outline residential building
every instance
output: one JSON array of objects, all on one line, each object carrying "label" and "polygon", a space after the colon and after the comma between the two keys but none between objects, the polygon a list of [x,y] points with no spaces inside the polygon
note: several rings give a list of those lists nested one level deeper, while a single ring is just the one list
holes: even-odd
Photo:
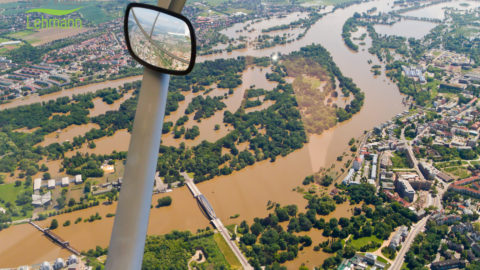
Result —
[{"label": "residential building", "polygon": [[355,171],[353,168],[349,170],[346,177],[343,179],[342,183],[348,186],[353,179],[353,178]]},{"label": "residential building", "polygon": [[396,189],[399,194],[402,198],[407,198],[410,202],[413,201],[415,193],[414,189],[412,187],[408,181],[401,179],[400,179],[396,181]]},{"label": "residential building", "polygon": [[410,185],[416,190],[430,190],[432,183],[432,181],[416,180],[413,180],[409,181]]},{"label": "residential building", "polygon": [[465,260],[453,259],[449,260],[442,261],[431,263],[431,269],[434,270],[443,270],[457,268],[464,268],[466,265]]},{"label": "residential building", "polygon": [[363,155],[359,155],[361,156],[356,157],[353,163],[353,167],[355,171],[357,171],[361,168],[363,161]]},{"label": "residential building", "polygon": [[395,249],[403,242],[408,234],[408,227],[404,226],[401,226],[399,230],[395,233],[391,240],[389,244],[389,247]]},{"label": "residential building", "polygon": [[431,165],[428,164],[424,162],[420,162],[418,167],[425,178],[425,179],[432,180],[435,178],[436,174],[434,170]]},{"label": "residential building", "polygon": [[381,182],[382,189],[388,190],[392,190],[392,192],[395,188],[394,184],[392,183],[394,182],[387,182],[383,181],[385,182]]},{"label": "residential building", "polygon": [[378,159],[378,154],[372,154],[372,163],[373,165],[377,165]]},{"label": "residential building", "polygon": [[441,180],[446,182],[450,182],[454,180],[455,179],[451,176],[441,171],[436,173],[436,177],[437,177]]},{"label": "residential building", "polygon": [[374,164],[372,166],[370,177],[370,179],[375,180],[377,179],[377,166],[378,165]]},{"label": "residential building", "polygon": [[377,258],[377,255],[367,252],[365,255],[365,258],[368,263],[373,265],[373,263],[374,265]]},{"label": "residential building", "polygon": [[451,186],[450,184],[449,189],[451,189],[459,193],[467,195],[478,198],[480,198],[480,177],[478,176],[473,176],[468,178],[467,178],[454,182]]},{"label": "residential building", "polygon": [[459,215],[453,215],[436,214],[438,215],[434,215],[433,218],[436,222],[437,224],[441,225],[445,224],[450,225],[462,219],[461,218]]}]

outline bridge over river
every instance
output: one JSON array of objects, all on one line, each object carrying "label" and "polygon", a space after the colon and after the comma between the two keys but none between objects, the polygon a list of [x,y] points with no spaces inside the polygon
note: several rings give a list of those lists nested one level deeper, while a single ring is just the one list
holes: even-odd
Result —
[{"label": "bridge over river", "polygon": [[80,252],[71,246],[70,246],[69,242],[64,240],[59,236],[54,233],[49,229],[47,228],[43,228],[31,221],[28,223],[30,224],[37,229],[43,233],[55,243],[68,250],[74,254],[78,256],[81,255]]},{"label": "bridge over river", "polygon": [[193,195],[197,200],[207,215],[211,222],[214,226],[219,232],[225,240],[236,256],[244,269],[249,270],[253,270],[253,268],[248,262],[248,261],[236,244],[234,240],[232,240],[229,234],[227,229],[216,215],[216,214],[212,206],[204,195],[203,195],[195,184],[194,181],[187,173],[183,172],[182,175],[185,179],[185,183],[190,190]]}]

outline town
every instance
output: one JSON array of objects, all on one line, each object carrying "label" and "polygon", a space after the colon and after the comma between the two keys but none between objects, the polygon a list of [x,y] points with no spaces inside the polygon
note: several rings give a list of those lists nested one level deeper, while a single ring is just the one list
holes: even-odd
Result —
[{"label": "town", "polygon": [[[416,4],[410,1],[389,1],[390,6],[401,9],[390,13],[378,11],[375,2],[354,1],[334,6],[287,3],[279,4],[250,1],[240,3],[196,1],[186,6],[183,13],[192,20],[197,38],[198,54],[206,58],[196,64],[211,69],[172,79],[164,128],[151,205],[153,230],[147,238],[145,262],[155,263],[163,256],[170,267],[244,269],[420,269],[425,266],[432,269],[477,268],[480,261],[480,117],[480,74],[475,47],[433,46],[448,28],[434,27],[423,41],[375,33],[374,25],[393,25],[407,20],[439,24],[456,23],[463,26],[466,19],[450,9],[444,19],[430,19],[401,13],[451,1]],[[0,18],[15,26],[0,31],[0,105],[16,110],[2,109],[1,151],[2,171],[0,178],[0,230],[5,234],[19,228],[48,240],[44,245],[61,252],[46,259],[17,269],[102,269],[108,249],[108,240],[123,179],[126,155],[140,82],[136,81],[144,69],[128,55],[123,34],[123,17],[116,15],[103,22],[95,22],[75,13],[69,19],[82,18],[82,28],[73,34],[41,44],[29,37],[41,32],[26,32],[26,22],[42,18],[36,15],[29,19],[26,14],[6,15],[0,11]],[[363,66],[381,91],[391,85],[403,95],[397,100],[402,107],[391,120],[361,123],[370,127],[348,136],[353,138],[331,153],[335,164],[312,173],[296,162],[304,147],[322,133],[311,135],[301,103],[310,101],[298,89],[299,85],[325,90],[328,80],[332,81],[331,95],[325,96],[325,112],[333,112],[330,123],[318,129],[328,133],[339,125],[349,125],[364,108],[364,92],[354,84],[364,78],[343,76],[326,49],[312,45],[293,52],[270,53],[277,48],[287,48],[296,42],[311,43],[307,34],[312,26],[330,16],[345,21],[338,37],[350,51],[344,60],[359,54],[367,55],[358,66]],[[75,93],[28,106],[28,99],[96,84],[101,85],[126,78],[130,81],[91,93]],[[257,171],[259,166],[280,169],[293,154],[293,172]],[[198,125],[207,125],[213,139],[192,142],[200,133]],[[99,151],[96,144],[106,138],[115,146]],[[219,185],[239,176],[244,177],[234,185],[220,190]],[[241,87],[237,108],[225,110]],[[291,70],[294,65],[316,67],[315,72]],[[261,199],[242,195],[267,189]],[[244,71],[262,74],[250,80],[244,78]],[[272,200],[269,196],[281,188],[288,190]],[[165,212],[180,229],[165,223]],[[475,40],[477,31],[459,29],[473,34],[464,43]],[[73,136],[65,135],[72,126],[80,130]],[[258,102],[262,108],[245,112],[248,107]],[[110,105],[94,114],[97,104]],[[16,114],[30,117],[31,121],[18,120]],[[94,8],[105,9],[110,5],[107,1]],[[262,57],[242,57],[245,51]],[[127,134],[118,142],[111,138]],[[276,85],[266,90],[262,83]],[[255,202],[254,211],[245,211]],[[337,174],[320,175],[331,170]],[[325,145],[314,150],[324,152]],[[339,15],[347,11],[350,18]],[[357,6],[368,5],[357,12]]]}]

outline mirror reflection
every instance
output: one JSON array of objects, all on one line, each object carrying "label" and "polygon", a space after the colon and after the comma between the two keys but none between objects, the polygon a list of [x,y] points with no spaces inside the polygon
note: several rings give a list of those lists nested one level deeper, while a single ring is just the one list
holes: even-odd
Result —
[{"label": "mirror reflection", "polygon": [[187,70],[191,60],[191,35],[187,24],[182,20],[173,16],[153,10],[140,7],[133,7],[130,11],[128,17],[128,33],[131,47],[134,54],[144,61],[154,66],[168,70],[181,71]]}]

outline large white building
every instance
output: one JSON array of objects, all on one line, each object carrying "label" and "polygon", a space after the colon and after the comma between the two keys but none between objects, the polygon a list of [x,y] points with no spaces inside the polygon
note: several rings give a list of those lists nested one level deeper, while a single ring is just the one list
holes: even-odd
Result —
[{"label": "large white building", "polygon": [[33,189],[35,191],[40,190],[42,183],[42,179],[40,178],[36,178],[35,180],[34,178]]},{"label": "large white building", "polygon": [[50,202],[52,198],[51,193],[50,191],[42,195],[38,194],[32,194],[32,205],[37,207],[45,205],[49,203],[51,203]]},{"label": "large white building", "polygon": [[343,179],[342,183],[348,186],[353,179],[354,173],[355,171],[352,167],[348,172],[346,177]]},{"label": "large white building", "polygon": [[357,171],[361,168],[363,161],[364,156],[362,155],[358,156],[360,157],[356,157],[353,163],[353,168]]},{"label": "large white building", "polygon": [[56,184],[56,181],[53,179],[51,179],[47,181],[47,188],[50,189],[54,189]]},{"label": "large white building", "polygon": [[68,177],[63,177],[61,180],[61,186],[63,187],[68,186],[70,181]]},{"label": "large white building", "polygon": [[377,179],[377,166],[378,165],[374,164],[373,163],[370,177],[370,179],[375,180]]},{"label": "large white building", "polygon": [[75,175],[75,184],[81,184],[83,182],[82,179],[82,175],[78,174],[79,175]]}]

